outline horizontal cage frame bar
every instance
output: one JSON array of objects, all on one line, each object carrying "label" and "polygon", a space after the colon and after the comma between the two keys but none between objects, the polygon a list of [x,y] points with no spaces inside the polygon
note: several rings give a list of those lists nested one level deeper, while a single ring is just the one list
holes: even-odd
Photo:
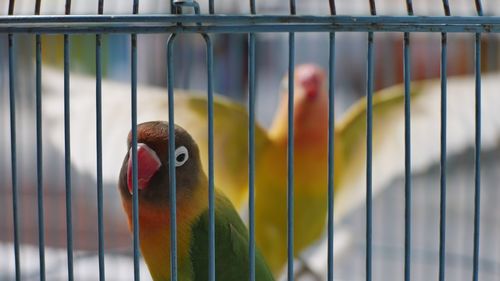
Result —
[{"label": "horizontal cage frame bar", "polygon": [[119,16],[111,15],[59,15],[57,16],[0,16],[0,33],[126,33],[240,33],[263,32],[418,32],[461,32],[466,33],[491,32],[496,33],[500,32],[500,17],[494,16],[437,16],[433,17],[425,16],[290,16],[268,15],[243,15],[239,16],[219,15],[123,15]]}]

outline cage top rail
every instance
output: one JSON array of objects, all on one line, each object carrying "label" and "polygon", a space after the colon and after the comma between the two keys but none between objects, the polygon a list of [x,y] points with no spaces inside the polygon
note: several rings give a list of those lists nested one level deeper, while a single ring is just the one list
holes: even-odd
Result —
[{"label": "cage top rail", "polygon": [[[396,32],[500,32],[500,17],[496,16],[358,16],[332,16],[256,15],[233,16],[229,15],[64,15],[51,16],[0,16],[0,33],[132,33],[184,33],[195,32],[218,33],[280,32],[364,32],[371,31]],[[202,25],[194,25],[198,22]]]}]

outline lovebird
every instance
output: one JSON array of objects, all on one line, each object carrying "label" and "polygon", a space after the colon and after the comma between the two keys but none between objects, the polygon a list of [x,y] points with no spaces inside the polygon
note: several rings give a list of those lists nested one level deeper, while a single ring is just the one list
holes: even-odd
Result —
[{"label": "lovebird", "polygon": [[[169,122],[152,121],[137,125],[137,135],[139,218],[140,248],[154,281],[170,281],[170,228],[169,165],[175,165],[176,175],[177,209],[178,265],[178,280],[208,280],[208,239],[209,225],[208,202],[208,179],[202,168],[198,146],[188,132],[175,124],[175,163],[168,163]],[[221,192],[215,191],[215,267],[217,280],[246,280],[249,275],[249,250],[248,231],[231,202]],[[128,219],[130,228],[132,231],[132,196],[133,192],[132,181],[131,136],[129,132],[128,141],[129,152],[127,152],[121,167],[118,185],[124,209]],[[272,275],[264,260],[257,249],[255,262],[256,280],[263,281],[274,280]]]},{"label": "lovebird", "polygon": [[[294,83],[295,91],[293,104],[294,108],[294,191],[294,251],[296,255],[319,239],[324,231],[325,219],[327,204],[326,198],[327,184],[328,97],[326,93],[324,71],[314,64],[296,66]],[[256,191],[255,208],[256,227],[255,232],[257,244],[261,247],[262,252],[275,276],[279,275],[287,259],[287,192],[288,96],[288,78],[284,77],[282,84],[281,100],[272,125],[267,133],[265,143],[256,156],[256,166],[255,187]]]},{"label": "lovebird", "polygon": [[[327,189],[328,95],[326,85],[326,76],[322,69],[313,65],[297,66],[295,71],[294,124],[294,256],[298,255],[321,238],[326,229]],[[282,98],[272,125],[260,150],[256,156],[255,198],[256,240],[275,276],[279,276],[287,260],[287,204],[288,82],[286,77],[283,81]],[[349,108],[343,116],[336,118],[334,128],[334,190],[335,194],[334,217],[336,224],[352,210],[362,205],[366,198],[366,98],[362,98]],[[372,188],[374,197],[387,187],[392,179],[404,173],[404,85],[397,85],[374,93],[373,98],[373,173]],[[411,136],[412,172],[422,171],[440,159],[440,79],[411,82],[410,94],[411,104]],[[448,137],[447,150],[449,155],[471,148],[474,143],[474,120],[475,84],[473,76],[448,77]],[[500,98],[497,94],[498,73],[482,74],[482,127],[482,149],[491,149],[500,140],[500,120],[496,113]]]}]

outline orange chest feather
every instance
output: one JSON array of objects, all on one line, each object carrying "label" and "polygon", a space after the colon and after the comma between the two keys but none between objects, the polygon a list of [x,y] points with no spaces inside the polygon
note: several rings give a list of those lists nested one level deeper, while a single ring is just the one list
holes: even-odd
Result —
[{"label": "orange chest feather", "polygon": [[[153,206],[139,203],[139,236],[141,251],[150,272],[154,280],[169,280],[170,272],[170,239],[171,235],[170,226],[170,210],[168,206]],[[177,249],[180,275],[190,275],[192,270],[189,261],[189,252],[191,244],[191,228],[193,223],[203,210],[202,200],[203,198],[202,194],[194,194],[198,196],[191,198],[178,198],[176,222],[177,234]],[[132,214],[132,201],[123,201],[123,205],[126,212],[129,223],[130,230],[133,231]]]}]

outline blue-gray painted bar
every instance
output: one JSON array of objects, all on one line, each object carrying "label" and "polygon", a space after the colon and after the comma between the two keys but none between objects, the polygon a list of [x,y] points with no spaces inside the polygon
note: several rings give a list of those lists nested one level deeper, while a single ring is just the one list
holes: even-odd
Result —
[{"label": "blue-gray painted bar", "polygon": [[410,281],[411,275],[411,233],[412,225],[411,221],[412,207],[412,197],[411,174],[411,130],[410,109],[411,93],[410,84],[411,80],[410,65],[410,34],[405,32],[404,37],[404,77],[405,99],[404,105],[405,109],[405,187],[405,247],[404,270],[405,281]]},{"label": "blue-gray painted bar", "polygon": [[[405,110],[405,186],[405,239],[404,277],[404,281],[410,281],[411,277],[411,238],[412,222],[411,218],[412,214],[412,197],[411,174],[411,104],[410,106],[411,98],[411,90],[410,86],[411,78],[411,63],[410,40],[410,34],[407,32],[404,33],[403,60],[403,70],[405,94],[405,100],[404,104]],[[406,0],[407,12],[408,16],[413,16],[413,9],[412,0]]]},{"label": "blue-gray painted bar", "polygon": [[414,25],[416,24],[424,26],[431,25],[477,25],[494,26],[500,24],[500,16],[386,16],[382,15],[362,16],[336,15],[328,16],[304,15],[256,15],[252,14],[244,15],[209,15],[205,14],[201,15],[167,15],[149,14],[117,15],[105,15],[42,15],[38,16],[28,15],[24,15],[0,16],[0,25],[11,25],[35,23],[33,26],[48,25],[59,25],[63,24],[65,28],[72,24],[83,23],[96,26],[109,25],[120,23],[147,24],[153,23],[191,24],[195,23],[210,24],[280,24],[284,25],[301,23],[310,25],[319,24],[342,25],[348,24],[353,25],[379,24],[383,26],[388,25]]},{"label": "blue-gray painted bar", "polygon": [[[172,34],[168,40],[167,47],[167,75],[168,97],[168,111],[169,133],[169,145],[168,149],[169,153],[169,163],[175,163],[175,135],[174,126],[175,122],[174,117],[174,77],[173,52],[174,40],[177,34]],[[172,281],[177,281],[177,244],[176,221],[176,182],[175,165],[169,165],[170,191],[170,258],[170,274]]]},{"label": "blue-gray painted bar", "polygon": [[43,191],[43,161],[42,128],[42,72],[41,36],[38,33],[35,37],[36,51],[36,123],[36,137],[37,181],[38,219],[38,229],[39,251],[40,281],[44,281],[46,276],[45,269],[45,259],[44,214]]},{"label": "blue-gray painted bar", "polygon": [[[287,246],[288,253],[287,270],[287,281],[293,281],[294,279],[294,221],[294,117],[293,119],[294,111],[294,84],[295,78],[294,74],[295,70],[295,34],[292,32],[289,33],[289,52],[288,83],[289,96],[288,97],[288,136],[287,159],[287,166],[288,174],[287,183],[288,187],[287,194],[287,221],[288,227],[287,232],[287,237],[288,241]],[[289,0],[290,8],[290,13],[295,16],[296,10],[295,0]]]},{"label": "blue-gray painted bar", "polygon": [[[372,150],[373,128],[373,93],[374,45],[374,36],[373,32],[368,32],[367,75],[367,113],[366,117],[367,121],[366,148],[366,220],[366,281],[372,281],[372,262],[373,258],[372,251],[372,232],[373,224],[372,219],[373,215],[372,208]],[[375,0],[369,0],[371,16],[376,16],[376,11]]]},{"label": "blue-gray painted bar", "polygon": [[139,248],[139,219],[138,210],[139,206],[138,191],[138,173],[137,150],[137,39],[136,34],[132,34],[131,37],[131,110],[132,114],[131,118],[132,126],[132,158],[133,190],[132,198],[133,204],[132,208],[133,214],[133,245],[134,267],[134,280],[136,281],[140,280],[140,270],[139,259],[140,255]]},{"label": "blue-gray painted bar", "polygon": [[463,23],[450,25],[436,24],[410,24],[402,22],[392,24],[373,23],[351,24],[347,23],[339,24],[279,24],[275,23],[258,25],[254,24],[243,24],[195,26],[185,26],[173,24],[161,24],[163,23],[145,25],[130,23],[126,24],[122,23],[116,24],[103,24],[98,26],[93,23],[82,23],[65,26],[58,26],[51,24],[39,24],[34,23],[24,24],[0,24],[0,33],[44,33],[48,34],[109,33],[121,33],[125,34],[136,33],[146,34],[173,33],[253,33],[298,32],[416,32],[435,33],[439,32],[458,33],[500,33],[500,23],[484,24]]},{"label": "blue-gray painted bar", "polygon": [[[74,279],[73,259],[73,237],[72,214],[72,198],[71,175],[71,156],[70,123],[70,62],[69,64],[70,56],[70,43],[68,34],[64,34],[63,38],[64,50],[64,129],[65,163],[65,178],[66,200],[66,216],[67,238],[67,253],[68,275],[68,280],[71,281]],[[65,0],[65,15],[69,15],[71,8],[71,0]]]},{"label": "blue-gray painted bar", "polygon": [[64,46],[64,126],[65,160],[65,178],[66,200],[66,216],[67,238],[68,280],[72,281],[74,279],[73,260],[73,242],[72,209],[72,198],[71,175],[71,156],[70,133],[70,68],[69,60],[70,56],[69,35],[65,34],[63,38]]},{"label": "blue-gray painted bar", "polygon": [[216,281],[215,266],[215,213],[214,169],[214,156],[213,143],[214,134],[213,130],[214,128],[213,121],[214,117],[213,108],[213,47],[209,36],[203,33],[203,37],[206,43],[207,49],[207,68],[208,112],[208,155],[209,167],[208,171],[209,189],[209,258],[209,281]]},{"label": "blue-gray painted bar", "polygon": [[[97,193],[98,215],[98,245],[99,267],[99,280],[104,281],[105,279],[104,247],[104,233],[103,210],[103,190],[102,157],[102,82],[102,68],[101,53],[102,35],[97,33],[96,38],[96,141],[97,173]],[[98,0],[98,14],[103,14],[103,0]]]},{"label": "blue-gray painted bar", "polygon": [[289,91],[288,102],[288,144],[287,153],[288,155],[287,160],[288,175],[287,182],[288,186],[287,195],[287,212],[288,232],[287,237],[288,241],[287,245],[288,251],[288,263],[287,280],[292,281],[294,280],[293,266],[294,256],[294,222],[293,218],[294,214],[294,184],[293,180],[294,170],[294,127],[293,123],[294,105],[294,79],[295,81],[294,72],[295,40],[295,33],[289,33],[289,66],[288,73],[289,77],[288,82]]},{"label": "blue-gray painted bar", "polygon": [[[19,248],[19,221],[18,194],[17,171],[17,152],[16,129],[15,86],[15,59],[14,61],[15,52],[14,39],[12,34],[8,34],[8,49],[9,71],[9,92],[10,114],[10,125],[11,157],[12,198],[13,207],[14,249],[15,271],[15,275],[16,281],[20,281],[21,279],[20,257]],[[15,0],[9,0],[8,14],[11,18],[14,10]]]},{"label": "blue-gray painted bar", "polygon": [[140,280],[140,270],[139,259],[140,255],[139,248],[139,219],[138,210],[139,206],[138,193],[138,178],[137,147],[137,35],[132,33],[131,38],[131,83],[132,129],[132,142],[133,188],[133,244],[134,266],[134,280],[136,281]]},{"label": "blue-gray painted bar", "polygon": [[335,82],[335,33],[330,33],[329,52],[329,77],[328,81],[329,99],[328,136],[328,214],[328,267],[328,281],[334,281],[334,139],[335,133],[334,100],[335,88],[334,90]]},{"label": "blue-gray painted bar", "polygon": [[[97,166],[97,192],[98,214],[98,238],[99,272],[99,280],[104,281],[105,279],[104,247],[104,233],[103,210],[103,186],[102,163],[102,82],[102,66],[101,53],[102,35],[97,33],[96,38],[96,144]],[[98,0],[98,14],[103,15],[103,10],[104,0]]]},{"label": "blue-gray painted bar", "polygon": [[96,37],[96,145],[97,167],[97,192],[98,214],[98,237],[99,271],[99,280],[105,280],[104,267],[104,234],[103,211],[103,191],[102,158],[102,82],[102,74],[101,51],[102,36],[99,33]]},{"label": "blue-gray painted bar", "polygon": [[[335,122],[335,110],[334,106],[335,84],[335,33],[331,32],[329,35],[329,58],[328,87],[329,105],[328,128],[328,175],[327,179],[328,189],[328,202],[327,206],[328,210],[327,219],[328,250],[327,265],[327,281],[334,281],[334,152]],[[336,14],[336,6],[334,0],[329,0],[330,15],[335,16]]]},{"label": "blue-gray painted bar", "polygon": [[[288,156],[287,159],[288,177],[287,182],[288,186],[287,195],[288,230],[287,239],[288,237],[288,264],[287,281],[294,281],[294,269],[293,265],[294,257],[294,180],[294,117],[293,119],[294,111],[294,82],[295,78],[294,74],[295,70],[295,34],[291,31],[289,34],[289,54],[288,85],[289,89],[288,104],[288,143],[287,152]],[[296,15],[296,7],[295,0],[289,0],[290,10],[291,15]]]},{"label": "blue-gray painted bar", "polygon": [[13,35],[9,33],[8,37],[9,59],[9,87],[10,109],[10,128],[11,138],[10,136],[11,144],[11,161],[12,183],[12,192],[13,214],[14,238],[14,247],[15,267],[16,281],[21,281],[20,255],[19,250],[20,235],[19,228],[19,219],[18,196],[17,167],[16,121],[15,88],[15,62],[14,57],[15,48]]},{"label": "blue-gray painted bar", "polygon": [[[139,216],[138,179],[137,145],[137,35],[134,33],[131,34],[131,85],[132,129],[132,144],[133,186],[133,245],[134,267],[134,281],[140,281],[140,270],[139,259],[140,255],[139,246],[140,241],[139,232],[140,232],[139,225]],[[139,4],[138,0],[134,0],[132,9],[134,14],[138,14],[139,8]]]},{"label": "blue-gray painted bar", "polygon": [[[41,38],[40,34],[36,34],[35,39],[35,44],[36,72],[35,76],[36,114],[36,145],[37,185],[37,191],[38,223],[39,260],[39,273],[40,281],[45,281],[46,277],[45,266],[45,240],[44,214],[43,191],[43,157],[42,134],[42,97],[41,99],[42,91],[42,61]],[[37,0],[35,4],[35,15],[40,15],[41,0]]]},{"label": "blue-gray painted bar", "polygon": [[366,254],[365,258],[366,266],[366,280],[369,281],[372,279],[372,225],[373,227],[372,218],[372,139],[373,131],[372,133],[373,124],[372,126],[373,114],[373,102],[372,98],[373,94],[373,73],[374,57],[373,34],[371,31],[368,35],[367,75],[367,114],[366,121],[367,119],[366,152],[366,225]]},{"label": "blue-gray painted bar", "polygon": [[[249,157],[249,203],[248,201],[249,207],[249,281],[256,281],[255,266],[255,207],[255,111],[256,89],[256,52],[255,48],[256,42],[256,37],[254,33],[250,33],[248,38],[248,89],[249,125],[249,133],[248,137],[249,151],[248,149]],[[256,5],[255,0],[250,0],[250,13],[254,16],[256,13]]]},{"label": "blue-gray painted bar", "polygon": [[481,157],[481,44],[481,33],[475,33],[476,40],[475,45],[475,93],[476,97],[475,110],[475,178],[474,176],[475,184],[474,215],[473,262],[473,281],[478,281],[479,279],[478,273],[479,273],[479,249],[480,217],[480,209],[481,179],[480,171]]},{"label": "blue-gray painted bar", "polygon": [[[479,281],[479,254],[480,232],[480,216],[481,182],[481,108],[481,33],[476,33],[475,36],[475,179],[474,218],[473,259],[473,272],[472,281]],[[480,0],[475,0],[476,9],[479,16],[483,16],[482,4]]]},{"label": "blue-gray painted bar", "polygon": [[[39,253],[39,276],[41,281],[45,281],[45,255],[44,222],[43,191],[43,170],[42,137],[41,114],[41,38],[39,34],[35,35],[36,69],[35,79],[36,111],[36,124],[37,168],[37,196],[38,218],[38,231]],[[37,0],[35,4],[35,15],[40,15],[40,10],[41,0]]]},{"label": "blue-gray painted bar", "polygon": [[[439,281],[445,281],[445,267],[446,245],[446,152],[447,140],[446,136],[447,132],[447,34],[443,31],[441,38],[442,38],[441,57],[441,140],[440,171],[440,216],[439,239]],[[450,8],[447,0],[442,0],[445,16],[445,18],[451,16]]]},{"label": "blue-gray painted bar", "polygon": [[445,256],[446,220],[446,141],[446,131],[447,133],[446,125],[447,123],[446,118],[447,112],[446,108],[447,100],[447,86],[446,82],[447,74],[447,69],[446,65],[447,59],[446,43],[447,39],[446,34],[442,34],[441,68],[441,145],[440,168],[440,190],[441,194],[440,203],[440,216],[439,261],[439,281],[444,281],[445,277]]},{"label": "blue-gray painted bar", "polygon": [[[249,205],[249,263],[250,273],[249,280],[251,281],[255,281],[255,99],[256,75],[255,62],[256,58],[255,47],[255,34],[249,34],[248,68],[248,88],[249,125],[249,136],[248,134],[249,154]],[[256,6],[253,3],[252,10]]]}]

